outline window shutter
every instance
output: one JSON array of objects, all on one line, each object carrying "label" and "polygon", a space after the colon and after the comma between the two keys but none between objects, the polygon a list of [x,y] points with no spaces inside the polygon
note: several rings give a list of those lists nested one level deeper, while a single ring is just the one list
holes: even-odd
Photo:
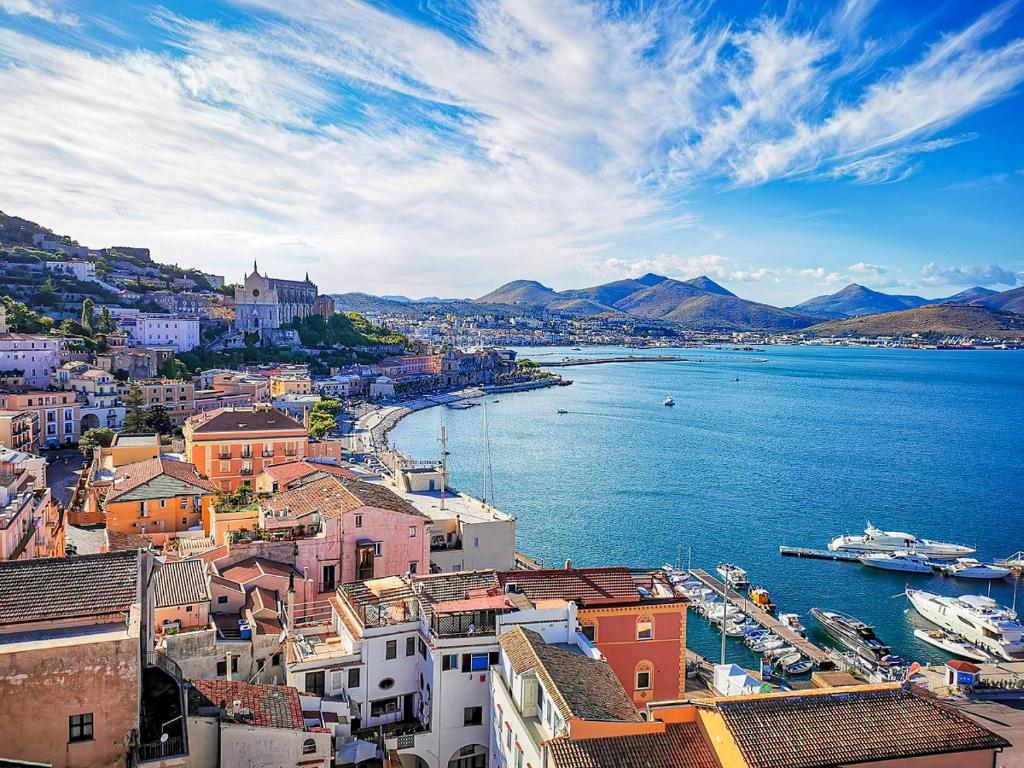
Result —
[{"label": "window shutter", "polygon": [[466,653],[462,655],[462,660],[461,671],[466,672],[471,672],[471,654]]}]

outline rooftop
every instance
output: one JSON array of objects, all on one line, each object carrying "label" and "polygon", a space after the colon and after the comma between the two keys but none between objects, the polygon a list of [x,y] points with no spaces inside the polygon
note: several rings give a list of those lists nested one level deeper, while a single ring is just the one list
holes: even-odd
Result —
[{"label": "rooftop", "polygon": [[423,517],[422,513],[394,492],[383,486],[337,474],[330,474],[326,476],[311,475],[296,482],[293,488],[285,493],[295,493],[312,486],[318,488],[318,493],[329,484],[336,486],[349,501],[345,506],[354,509],[364,506],[393,511],[417,517]]},{"label": "rooftop", "polygon": [[116,433],[112,445],[121,447],[142,446],[159,446],[159,435],[155,433],[138,434],[120,433]]},{"label": "rooftop", "polygon": [[123,465],[114,471],[112,485],[105,502],[120,501],[139,501],[172,498],[179,496],[188,496],[212,494],[216,489],[212,482],[200,477],[195,467],[190,463],[174,461],[160,457]]},{"label": "rooftop", "polygon": [[189,560],[169,561],[163,564],[156,572],[154,579],[154,588],[155,604],[157,608],[178,606],[203,602],[209,600],[209,594],[206,569],[206,565],[202,560],[190,559]]},{"label": "rooftop", "polygon": [[235,681],[205,680],[192,680],[192,687],[189,691],[189,712],[197,715],[214,714],[208,710],[224,707],[219,713],[224,721],[252,726],[304,730],[304,724],[298,690],[289,686],[253,684]]},{"label": "rooftop", "polygon": [[46,558],[0,562],[0,625],[28,622],[79,618],[128,611],[137,598],[137,586],[139,570],[139,555],[136,550],[85,555],[68,558]]},{"label": "rooftop", "polygon": [[749,766],[753,768],[795,768],[901,759],[935,754],[1007,747],[1009,742],[958,712],[915,690],[887,686],[861,690],[841,689],[797,695],[776,695],[720,700],[716,706]]},{"label": "rooftop", "polygon": [[317,473],[321,473],[356,478],[356,474],[345,468],[328,464],[319,464],[303,460],[299,460],[275,464],[264,468],[264,472],[271,476],[281,487],[286,487],[295,481]]},{"label": "rooftop", "polygon": [[541,680],[547,693],[552,696],[562,718],[567,721],[574,717],[586,720],[640,722],[641,718],[630,698],[607,662],[547,644],[540,634],[534,631],[516,627],[500,637],[499,641],[516,675],[533,670]]},{"label": "rooftop", "polygon": [[306,432],[305,428],[299,422],[277,409],[264,406],[254,406],[243,408],[221,408],[189,418],[188,422],[194,434],[200,435],[223,432],[259,432],[284,430]]},{"label": "rooftop", "polygon": [[496,575],[503,589],[507,589],[509,584],[515,584],[515,590],[533,602],[545,600],[558,600],[573,601],[581,605],[592,605],[606,603],[640,602],[643,598],[638,590],[637,580],[629,567],[613,567],[525,570],[501,572]]},{"label": "rooftop", "polygon": [[556,768],[717,768],[719,764],[711,747],[704,739],[700,726],[696,723],[668,723],[663,733],[656,733],[586,739],[557,738],[548,743],[553,763]]},{"label": "rooftop", "polygon": [[271,575],[286,578],[297,572],[293,566],[259,557],[254,556],[239,561],[218,570],[219,575],[236,582],[242,584],[264,575]]}]

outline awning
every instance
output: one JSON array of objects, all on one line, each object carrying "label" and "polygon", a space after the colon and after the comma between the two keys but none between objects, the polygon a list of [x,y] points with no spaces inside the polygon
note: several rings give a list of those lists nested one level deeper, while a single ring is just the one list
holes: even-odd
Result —
[{"label": "awning", "polygon": [[337,761],[340,764],[356,764],[370,760],[376,757],[378,749],[375,743],[359,739],[343,744],[338,752]]}]

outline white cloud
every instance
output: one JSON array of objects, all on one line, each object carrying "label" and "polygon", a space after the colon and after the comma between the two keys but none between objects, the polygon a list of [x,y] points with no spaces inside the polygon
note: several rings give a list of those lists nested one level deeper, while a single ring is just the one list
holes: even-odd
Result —
[{"label": "white cloud", "polygon": [[930,262],[923,267],[921,273],[923,283],[929,285],[974,285],[987,286],[1002,285],[1015,286],[1019,282],[1024,282],[1024,274],[1017,274],[996,264],[953,266],[942,267],[934,262]]},{"label": "white cloud", "polygon": [[750,282],[777,281],[781,279],[778,271],[765,267],[744,267],[737,264],[735,260],[718,254],[707,254],[696,256],[687,256],[663,253],[653,257],[632,259],[608,258],[600,266],[600,272],[605,276],[617,279],[642,276],[647,273],[654,273],[681,280],[685,280],[704,275],[717,279],[736,282]]},{"label": "white cloud", "polygon": [[42,0],[0,0],[0,11],[10,15],[24,15],[34,17],[55,24],[69,26],[75,26],[79,25],[79,19],[73,14],[64,11]]}]

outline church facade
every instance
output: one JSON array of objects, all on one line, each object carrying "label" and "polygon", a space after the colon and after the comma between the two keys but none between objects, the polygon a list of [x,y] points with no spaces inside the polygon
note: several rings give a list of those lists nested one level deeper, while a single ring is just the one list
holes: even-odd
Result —
[{"label": "church facade", "polygon": [[297,319],[303,319],[316,313],[316,302],[319,288],[309,280],[308,272],[304,281],[278,279],[260,274],[255,263],[253,271],[245,277],[244,284],[235,288],[235,330],[244,333],[257,333],[262,336],[265,332],[278,330],[282,325]]}]

